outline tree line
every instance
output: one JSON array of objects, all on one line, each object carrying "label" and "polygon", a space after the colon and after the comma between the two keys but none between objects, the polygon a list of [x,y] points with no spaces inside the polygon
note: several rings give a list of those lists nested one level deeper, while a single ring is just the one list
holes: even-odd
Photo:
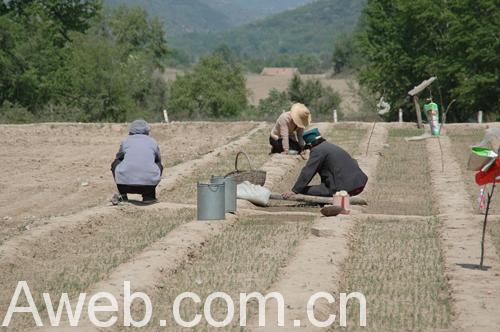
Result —
[{"label": "tree line", "polygon": [[154,112],[166,103],[166,86],[160,74],[163,62],[167,55],[167,46],[163,25],[158,19],[150,19],[142,8],[122,6],[112,10],[104,9],[99,0],[45,0],[11,0],[0,4],[0,121],[9,123],[40,121],[123,121],[138,116],[154,117]]},{"label": "tree line", "polygon": [[[500,24],[500,4],[498,0],[412,0],[368,0],[356,30],[352,35],[345,35],[337,40],[334,55],[334,66],[337,71],[354,70],[358,75],[360,82],[378,96],[382,96],[392,104],[393,110],[401,107],[407,111],[407,118],[415,118],[411,103],[407,96],[407,92],[424,80],[434,75],[438,78],[423,95],[431,98],[445,109],[454,101],[446,117],[452,121],[469,121],[479,110],[484,111],[488,120],[498,120],[500,112]],[[397,113],[392,113],[388,118],[395,118]]]}]

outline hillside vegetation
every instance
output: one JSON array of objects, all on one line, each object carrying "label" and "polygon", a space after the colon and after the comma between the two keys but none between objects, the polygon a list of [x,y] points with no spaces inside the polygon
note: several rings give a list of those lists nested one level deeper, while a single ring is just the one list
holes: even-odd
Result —
[{"label": "hillside vegetation", "polygon": [[233,26],[237,26],[254,21],[257,19],[261,18],[287,10],[290,10],[315,0],[250,0],[252,1],[244,0],[198,0],[227,16]]},{"label": "hillside vegetation", "polygon": [[364,0],[357,1],[343,0],[319,0],[293,10],[288,11],[239,27],[227,32],[219,33],[195,33],[180,37],[178,36],[169,40],[172,46],[182,49],[193,56],[197,56],[208,53],[220,44],[226,44],[242,57],[259,58],[271,58],[284,54],[319,53],[332,53],[335,37],[344,32],[349,32],[354,29],[365,2]]},{"label": "hillside vegetation", "polygon": [[149,0],[105,0],[106,4],[113,6],[124,4],[134,6],[139,6],[143,8],[152,16],[156,16],[165,23],[167,32],[169,36],[177,36],[194,32],[216,32],[225,31],[237,26],[254,21],[259,18],[281,12],[288,9],[292,9],[314,0],[275,0],[271,1],[261,0],[245,1],[247,0]]},{"label": "hillside vegetation", "polygon": [[168,35],[171,36],[194,32],[222,31],[228,29],[232,26],[228,17],[222,13],[214,9],[202,1],[198,0],[155,0],[151,1],[143,0],[106,0],[106,4],[113,6],[117,6],[123,4],[142,7],[152,16],[158,17],[164,23]]}]

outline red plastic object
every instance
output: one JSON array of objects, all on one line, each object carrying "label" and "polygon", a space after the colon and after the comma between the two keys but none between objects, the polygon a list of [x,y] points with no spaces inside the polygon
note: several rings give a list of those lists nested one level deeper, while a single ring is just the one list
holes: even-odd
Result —
[{"label": "red plastic object", "polygon": [[[476,173],[475,180],[477,184],[481,186],[486,184],[490,184],[491,183],[496,182],[500,183],[500,158],[497,158],[494,165],[493,165],[485,172],[480,171]],[[496,176],[496,181],[495,179]]]}]

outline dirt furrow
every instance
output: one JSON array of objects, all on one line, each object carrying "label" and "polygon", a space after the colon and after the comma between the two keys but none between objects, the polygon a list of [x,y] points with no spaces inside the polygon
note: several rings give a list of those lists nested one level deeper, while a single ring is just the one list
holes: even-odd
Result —
[{"label": "dirt furrow", "polygon": [[[52,232],[61,227],[68,229],[77,227],[81,224],[86,222],[90,217],[97,216],[107,217],[113,214],[118,208],[112,206],[109,204],[106,206],[101,206],[88,209],[71,215],[44,219],[39,220],[30,225],[29,229],[25,230],[21,235],[14,237],[0,244],[0,263],[3,257],[15,255],[16,252],[22,252],[22,249],[30,246],[39,239],[47,236]],[[265,127],[266,123],[260,123],[259,125],[237,140],[216,149],[199,159],[180,164],[170,169],[166,169],[162,181],[159,186],[159,192],[163,191],[173,187],[182,180],[183,177],[193,173],[196,169],[210,164],[217,160],[224,153],[228,150],[232,150],[249,143],[249,137]],[[137,209],[137,207],[123,207],[119,209]]]},{"label": "dirt furrow", "polygon": [[[430,167],[432,181],[434,202],[438,206],[442,225],[442,238],[444,245],[445,266],[452,292],[455,315],[453,322],[454,330],[470,332],[479,331],[497,331],[500,324],[500,269],[497,264],[498,259],[488,233],[486,239],[486,251],[485,262],[488,267],[484,270],[479,270],[481,231],[481,225],[473,216],[473,212],[470,204],[460,168],[452,152],[450,139],[444,135],[440,138],[445,165],[444,171],[439,167]],[[440,148],[438,139],[429,139],[427,142],[428,158],[431,165],[441,160]]]},{"label": "dirt furrow", "polygon": [[[128,133],[128,124],[105,124],[48,123],[27,125],[0,125],[0,140],[2,144],[0,158],[3,162],[0,166],[0,217],[3,226],[0,230],[0,241],[19,226],[29,225],[40,218],[73,214],[82,210],[101,205],[108,200],[116,189],[110,171],[110,165],[118,149],[120,142]],[[237,139],[259,123],[252,122],[216,123],[212,122],[176,122],[167,124],[151,124],[152,129],[151,134],[158,142],[163,156],[163,162],[166,169],[185,161],[199,158],[216,148]]]},{"label": "dirt furrow", "polygon": [[[179,226],[170,232],[163,238],[153,244],[129,261],[116,268],[107,279],[97,283],[87,290],[87,294],[96,294],[100,292],[106,292],[112,294],[120,303],[124,303],[123,291],[124,281],[129,281],[133,292],[141,291],[150,294],[155,288],[160,279],[174,272],[196,252],[200,250],[210,239],[222,232],[236,221],[236,217],[229,215],[226,220],[214,221],[200,221],[196,220]],[[78,326],[86,331],[99,331],[87,320],[82,320]],[[115,313],[110,313],[109,316],[101,315],[99,319],[106,322]],[[119,322],[123,322],[122,309],[117,315]],[[60,327],[69,327],[68,322],[63,322]],[[60,328],[48,328],[47,331],[58,331]],[[85,312],[82,317],[89,318]],[[84,308],[88,308],[88,303],[85,303]]]},{"label": "dirt furrow", "polygon": [[[309,297],[318,292],[328,292],[339,293],[337,287],[341,273],[341,265],[348,253],[347,243],[352,220],[351,216],[342,216],[333,218],[318,218],[312,227],[312,232],[317,235],[311,235],[300,243],[294,256],[283,270],[279,281],[270,288],[269,292],[275,291],[282,294],[286,302],[285,317],[285,327],[276,327],[277,310],[275,306],[267,306],[266,311],[266,327],[262,328],[258,326],[258,319],[253,319],[250,330],[255,331],[287,331],[304,330],[309,331],[322,330],[311,325],[307,317],[306,306]],[[384,125],[378,123],[373,132],[370,143],[369,155],[364,155],[371,132],[372,126],[360,143],[363,155],[357,157],[360,165],[369,178],[373,177],[377,166],[379,154],[383,149],[383,145],[387,138],[387,130]],[[314,308],[317,320],[326,320],[332,309],[326,305],[319,305]],[[366,189],[370,190],[370,180]]]},{"label": "dirt furrow", "polygon": [[158,191],[161,195],[166,190],[173,187],[177,184],[181,182],[183,178],[191,175],[199,168],[214,162],[223,155],[227,155],[229,152],[238,150],[241,147],[246,144],[251,143],[251,137],[256,133],[266,128],[267,124],[265,123],[259,123],[258,125],[243,136],[236,140],[227,144],[220,146],[209,153],[198,159],[188,161],[168,169],[168,173],[164,175],[158,187]]},{"label": "dirt furrow", "polygon": [[[166,236],[150,246],[128,262],[121,265],[113,271],[109,278],[98,283],[88,291],[92,294],[102,291],[111,292],[122,304],[123,281],[130,281],[132,285],[138,285],[135,290],[146,292],[154,290],[156,285],[164,276],[175,272],[191,254],[200,248],[213,237],[223,232],[225,228],[234,222],[235,217],[230,217],[229,221],[200,222],[196,221],[179,226]],[[273,155],[260,169],[267,171],[266,182],[265,186],[270,189],[284,177],[290,169],[296,168],[302,159],[298,156]],[[251,214],[252,205],[247,202],[239,201],[239,207],[242,215]],[[81,322],[81,327],[90,331],[94,330],[89,321]],[[162,203],[162,205],[174,207],[185,207],[185,204],[169,203]],[[318,124],[319,129],[326,130],[329,124]],[[233,150],[239,146],[224,147],[224,150]],[[180,180],[176,179],[175,183],[170,183],[171,187]],[[207,159],[206,164],[210,163],[213,159]],[[255,131],[244,137],[249,137]],[[259,126],[257,130],[263,129]],[[186,174],[190,172],[177,174]]]}]

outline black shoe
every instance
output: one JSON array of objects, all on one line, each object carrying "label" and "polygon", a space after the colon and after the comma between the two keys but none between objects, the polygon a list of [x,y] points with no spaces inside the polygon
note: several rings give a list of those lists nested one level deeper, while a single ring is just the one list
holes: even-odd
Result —
[{"label": "black shoe", "polygon": [[143,199],[142,204],[147,205],[149,205],[154,204],[158,202],[158,200],[156,199],[146,198],[148,199]]},{"label": "black shoe", "polygon": [[115,206],[122,202],[128,202],[128,196],[126,195],[114,194],[112,198],[111,199],[111,203]]}]

